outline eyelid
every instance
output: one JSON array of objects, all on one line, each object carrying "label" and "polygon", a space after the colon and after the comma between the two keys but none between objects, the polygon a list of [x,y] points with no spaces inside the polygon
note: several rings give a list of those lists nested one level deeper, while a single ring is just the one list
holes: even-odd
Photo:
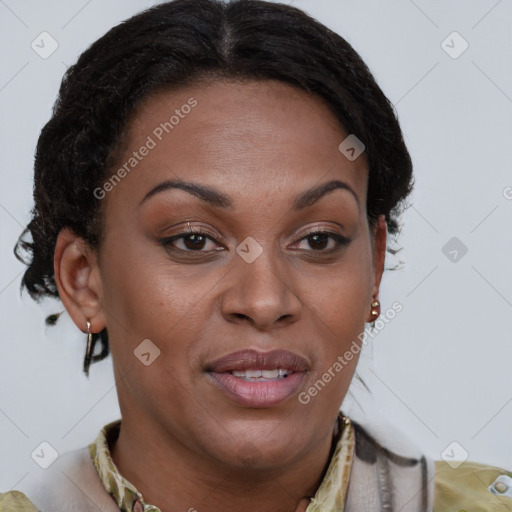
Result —
[{"label": "eyelid", "polygon": [[339,250],[349,245],[352,241],[351,239],[339,233],[332,231],[324,229],[317,229],[307,233],[296,241],[291,244],[294,245],[298,244],[306,240],[311,236],[317,234],[324,234],[331,238],[336,243],[336,247],[332,248],[328,250],[303,250],[309,252],[315,252],[319,254],[326,254],[334,252]]},{"label": "eyelid", "polygon": [[163,232],[170,232],[170,234],[161,236],[162,239],[168,239],[177,236],[184,236],[188,234],[200,234],[205,235],[217,242],[227,243],[224,237],[217,231],[212,229],[207,226],[201,224],[197,225],[193,225],[189,224],[190,220],[186,223],[182,223],[172,227],[173,228],[166,228],[160,231]]},{"label": "eyelid", "polygon": [[310,225],[306,228],[300,230],[292,236],[296,240],[302,240],[303,238],[316,233],[326,233],[340,236],[344,238],[349,239],[347,235],[342,235],[345,230],[344,226],[335,222],[330,221],[326,221],[323,223],[320,222],[312,226]]},{"label": "eyelid", "polygon": [[184,231],[180,231],[163,237],[159,240],[168,240],[184,238],[189,235],[193,235],[195,234],[203,236],[208,239],[215,243],[220,243],[216,236],[204,230],[194,229]]},{"label": "eyelid", "polygon": [[307,232],[305,235],[298,239],[298,241],[301,241],[310,236],[317,234],[325,234],[339,240],[348,241],[346,242],[350,241],[350,239],[342,234],[328,229],[314,229],[314,230]]}]

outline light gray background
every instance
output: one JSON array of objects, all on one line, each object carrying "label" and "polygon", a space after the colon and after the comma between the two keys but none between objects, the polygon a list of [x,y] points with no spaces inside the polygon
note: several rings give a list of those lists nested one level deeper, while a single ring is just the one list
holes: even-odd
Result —
[{"label": "light gray background", "polygon": [[[302,8],[349,40],[372,70],[381,87],[395,105],[415,165],[416,187],[400,241],[403,270],[385,273],[381,297],[384,312],[395,301],[402,302],[404,310],[382,330],[365,349],[359,371],[371,389],[371,396],[355,383],[352,393],[365,412],[351,399],[346,408],[354,417],[372,421],[379,417],[401,428],[427,454],[439,460],[448,445],[455,455],[512,469],[512,444],[509,437],[512,420],[511,344],[512,290],[512,176],[510,158],[512,139],[512,2],[506,0],[458,1],[396,0],[294,0],[291,4]],[[115,24],[155,2],[127,0],[75,0],[29,1],[0,0],[0,42],[2,50],[0,73],[0,223],[1,229],[0,276],[0,462],[0,491],[21,486],[28,475],[41,470],[29,455],[44,440],[61,452],[89,444],[104,424],[119,417],[110,359],[92,366],[90,381],[81,372],[85,337],[64,314],[56,327],[45,329],[44,316],[61,308],[59,303],[37,304],[19,290],[23,266],[12,256],[12,247],[30,216],[33,154],[39,132],[48,119],[63,73],[85,48]],[[60,46],[48,59],[42,59],[31,47],[31,43],[42,31],[48,31]],[[441,43],[456,30],[470,46],[457,59],[447,55]],[[454,236],[469,249],[466,255],[453,262],[441,249]],[[447,40],[451,53],[460,51],[462,41],[452,37]]]}]

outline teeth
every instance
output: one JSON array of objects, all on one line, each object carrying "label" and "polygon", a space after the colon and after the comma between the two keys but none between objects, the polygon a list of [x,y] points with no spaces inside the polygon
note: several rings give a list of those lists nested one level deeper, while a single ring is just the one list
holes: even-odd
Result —
[{"label": "teeth", "polygon": [[276,369],[272,370],[234,370],[230,373],[236,377],[244,379],[248,381],[263,381],[269,379],[281,379],[287,377],[293,371],[285,369]]}]

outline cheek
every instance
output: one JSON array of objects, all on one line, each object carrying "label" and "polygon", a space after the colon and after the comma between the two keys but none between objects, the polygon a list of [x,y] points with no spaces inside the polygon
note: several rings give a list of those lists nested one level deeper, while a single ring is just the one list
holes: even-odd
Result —
[{"label": "cheek", "polygon": [[354,334],[354,329],[359,330],[363,327],[371,300],[372,280],[372,267],[371,254],[366,244],[362,248],[354,247],[352,251],[347,252],[347,258],[330,270],[322,269],[322,274],[312,275],[308,277],[299,277],[303,282],[303,296],[306,303],[331,332],[342,340],[346,340],[347,336]]},{"label": "cheek", "polygon": [[161,351],[158,362],[166,360],[166,367],[184,368],[183,360],[187,359],[191,346],[212,313],[211,305],[208,297],[220,277],[214,272],[197,273],[197,267],[187,272],[186,268],[178,269],[163,257],[158,248],[141,252],[138,247],[111,244],[106,250],[104,260],[106,264],[102,270],[102,279],[104,283],[104,307],[114,360],[120,369],[131,367],[134,361],[133,352],[147,338]]},{"label": "cheek", "polygon": [[310,413],[321,415],[328,411],[333,414],[339,409],[353,378],[361,350],[361,342],[359,337],[364,330],[370,292],[370,278],[361,279],[361,274],[353,271],[353,266],[326,281],[330,284],[316,292],[314,298],[310,296],[309,305],[312,311],[312,320],[318,337],[315,341],[316,360],[308,379],[308,385],[298,397],[300,403],[304,405]]},{"label": "cheek", "polygon": [[[189,397],[184,391],[190,383],[190,353],[194,344],[207,320],[207,303],[201,301],[213,284],[206,282],[196,282],[191,286],[190,279],[186,282],[182,277],[177,279],[175,270],[171,271],[168,265],[152,261],[147,256],[143,259],[131,258],[126,251],[126,256],[119,265],[112,265],[106,270],[108,294],[104,297],[108,320],[107,325],[113,360],[119,385],[120,399],[130,397],[142,408],[152,410],[153,415],[161,414],[162,403],[176,414],[195,405],[186,403]],[[150,356],[144,360],[146,352]]]},{"label": "cheek", "polygon": [[355,371],[360,351],[361,342],[359,337],[364,329],[371,298],[372,276],[372,263],[369,245],[361,243],[347,252],[346,258],[329,272],[323,271],[322,275],[315,278],[301,278],[305,286],[303,290],[306,306],[305,311],[309,311],[318,339],[315,340],[317,363],[311,374],[311,381],[314,387],[305,399],[321,392],[322,397],[315,401],[317,407],[322,403],[336,404],[343,399]]},{"label": "cheek", "polygon": [[132,240],[128,232],[125,237],[112,235],[104,247],[103,255],[102,278],[104,285],[104,307],[113,318],[111,323],[117,321],[130,327],[132,333],[134,326],[139,326],[137,334],[146,336],[151,333],[144,332],[148,325],[152,325],[166,319],[162,315],[161,306],[166,303],[171,310],[180,305],[178,298],[179,290],[174,294],[169,292],[173,288],[172,277],[162,260],[158,261],[154,256],[158,254],[158,250],[139,239]]}]

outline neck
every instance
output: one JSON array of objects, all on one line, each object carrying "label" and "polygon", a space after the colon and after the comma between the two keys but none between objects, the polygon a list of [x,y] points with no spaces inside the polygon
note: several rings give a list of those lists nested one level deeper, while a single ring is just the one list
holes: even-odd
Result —
[{"label": "neck", "polygon": [[294,512],[305,511],[311,497],[316,493],[330,461],[337,438],[333,440],[332,433],[315,446],[300,460],[291,465],[270,470],[259,470],[255,468],[240,469],[224,465],[190,450],[165,433],[155,431],[138,418],[136,422],[123,420],[119,437],[114,445],[110,446],[112,459],[123,476],[142,493],[145,503],[154,505],[164,512],[186,511],[193,512],[233,512],[241,510],[248,512]]}]

